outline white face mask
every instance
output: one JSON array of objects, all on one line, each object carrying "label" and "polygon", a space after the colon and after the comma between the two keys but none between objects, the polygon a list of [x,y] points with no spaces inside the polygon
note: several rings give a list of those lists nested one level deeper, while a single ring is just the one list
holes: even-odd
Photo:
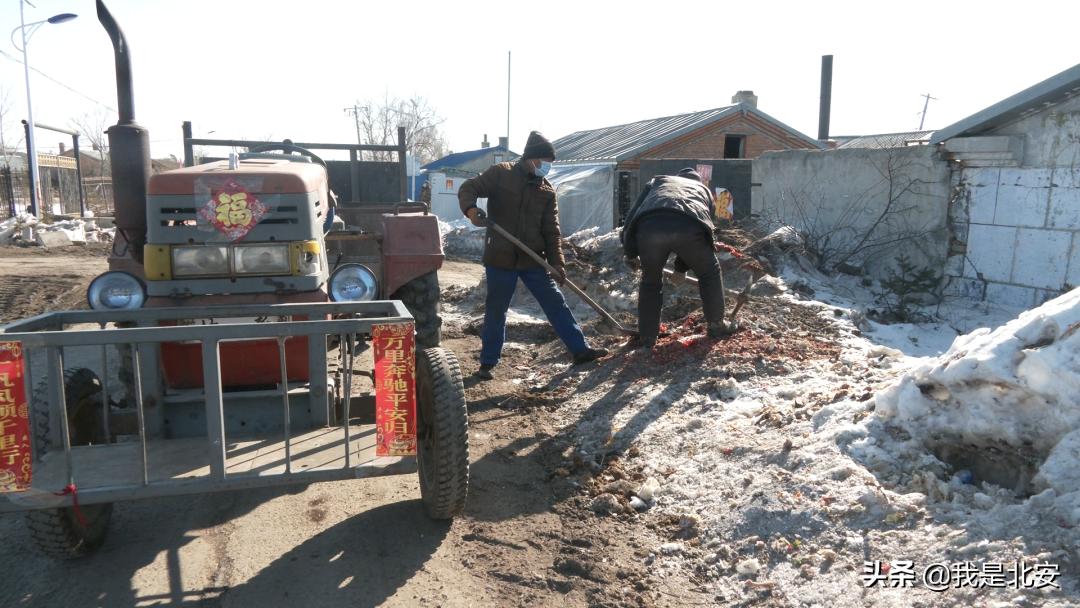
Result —
[{"label": "white face mask", "polygon": [[534,174],[540,177],[545,177],[550,171],[552,164],[551,162],[541,161],[540,165],[534,170]]}]

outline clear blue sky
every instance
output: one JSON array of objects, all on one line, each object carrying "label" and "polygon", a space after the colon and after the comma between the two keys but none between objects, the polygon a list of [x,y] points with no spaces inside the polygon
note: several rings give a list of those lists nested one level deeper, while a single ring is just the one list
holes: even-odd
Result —
[{"label": "clear blue sky", "polygon": [[[640,2],[405,2],[197,0],[113,0],[107,3],[127,34],[134,59],[136,118],[150,130],[154,156],[181,155],[180,122],[192,120],[197,136],[314,140],[355,142],[353,120],[342,110],[357,100],[423,95],[445,119],[444,131],[453,151],[477,148],[485,133],[493,142],[506,131],[507,51],[513,51],[510,144],[519,151],[529,129],[540,129],[553,139],[575,131],[728,105],[735,90],[753,89],[763,111],[810,136],[816,136],[821,54],[834,54],[832,135],[910,131],[918,127],[924,92],[932,94],[926,128],[941,128],[1080,62],[1076,31],[1080,18],[1080,2],[911,1],[886,3],[869,1]],[[26,8],[28,23],[67,11],[81,15],[76,21],[39,28],[29,46],[31,65],[82,94],[76,94],[36,73],[31,76],[36,121],[66,127],[72,117],[99,110],[99,103],[116,107],[111,45],[89,0],[38,0]],[[0,83],[11,105],[4,129],[8,139],[26,113],[21,54],[5,39],[0,41]],[[6,34],[19,25],[19,0],[1,0],[0,29]],[[38,131],[39,148],[54,148],[61,137]]]}]

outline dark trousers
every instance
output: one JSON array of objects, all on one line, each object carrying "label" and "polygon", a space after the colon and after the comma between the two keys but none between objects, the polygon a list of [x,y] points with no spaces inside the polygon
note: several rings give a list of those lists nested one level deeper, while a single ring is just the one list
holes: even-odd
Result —
[{"label": "dark trousers", "polygon": [[711,325],[722,322],[724,313],[724,291],[721,271],[705,228],[695,220],[682,214],[661,212],[647,215],[638,220],[636,236],[642,275],[639,293],[639,331],[643,344],[652,345],[658,336],[662,301],[663,269],[670,255],[674,253],[693,271],[698,280],[706,322]]}]

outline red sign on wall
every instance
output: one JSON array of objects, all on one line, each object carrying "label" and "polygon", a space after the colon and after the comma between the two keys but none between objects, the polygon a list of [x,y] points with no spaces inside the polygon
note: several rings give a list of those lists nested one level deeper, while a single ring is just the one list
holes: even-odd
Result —
[{"label": "red sign on wall", "polygon": [[372,340],[374,348],[374,376],[376,396],[376,456],[410,456],[416,454],[416,405],[415,390],[416,380],[414,326],[409,324],[380,324],[372,326]]},{"label": "red sign on wall", "polygon": [[25,368],[21,342],[0,342],[0,492],[23,491],[31,485],[32,461],[28,403],[26,398],[24,372]]}]

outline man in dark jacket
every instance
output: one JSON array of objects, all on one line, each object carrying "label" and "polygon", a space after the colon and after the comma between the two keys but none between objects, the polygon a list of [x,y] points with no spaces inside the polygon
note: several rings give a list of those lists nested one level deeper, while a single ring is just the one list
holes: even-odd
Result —
[{"label": "man in dark jacket", "polygon": [[[555,283],[566,281],[555,190],[545,178],[555,157],[554,146],[538,132],[532,131],[529,136],[522,156],[517,163],[506,162],[491,166],[480,175],[465,181],[458,192],[460,209],[476,226],[484,226],[487,220],[496,223],[545,259],[558,273],[553,280],[541,266],[512,243],[493,230],[487,230],[483,259],[486,274],[487,290],[478,377],[491,380],[491,371],[498,362],[505,339],[506,314],[519,278],[535,297],[556,332],[573,355],[574,363],[581,364],[606,355],[607,351],[589,347],[580,327]],[[487,215],[476,206],[477,199],[487,197]]]},{"label": "man in dark jacket", "polygon": [[712,337],[721,337],[732,330],[724,322],[724,294],[721,270],[714,253],[719,244],[713,238],[714,197],[693,169],[687,168],[680,171],[677,176],[658,176],[649,182],[626,217],[621,235],[624,251],[629,259],[641,257],[641,281],[639,291],[639,332],[642,346],[651,348],[658,337],[662,302],[662,283],[663,269],[671,253],[676,253],[675,265],[676,277],[681,278],[689,268],[698,278],[708,334]]}]

